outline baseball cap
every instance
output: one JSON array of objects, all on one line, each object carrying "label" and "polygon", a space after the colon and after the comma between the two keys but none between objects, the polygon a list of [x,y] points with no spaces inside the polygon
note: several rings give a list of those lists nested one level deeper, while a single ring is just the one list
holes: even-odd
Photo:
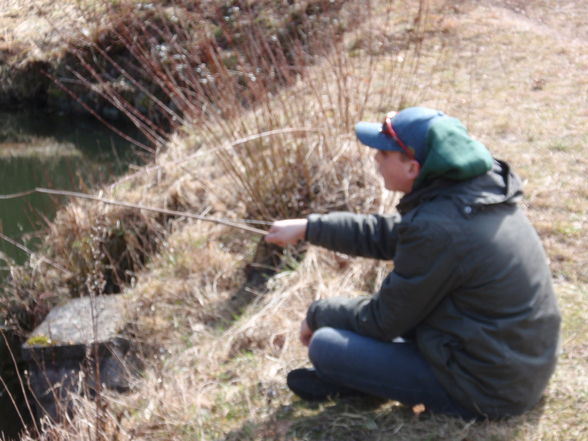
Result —
[{"label": "baseball cap", "polygon": [[426,158],[428,152],[427,137],[428,129],[433,121],[445,116],[444,112],[424,107],[409,107],[397,113],[391,112],[387,114],[384,123],[364,122],[356,123],[355,130],[356,136],[362,144],[379,150],[390,151],[399,151],[413,157],[422,165]]}]

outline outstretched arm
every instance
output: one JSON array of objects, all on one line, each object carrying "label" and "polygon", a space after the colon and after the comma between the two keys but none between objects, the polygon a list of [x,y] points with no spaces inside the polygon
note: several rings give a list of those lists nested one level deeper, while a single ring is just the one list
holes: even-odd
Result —
[{"label": "outstretched arm", "polygon": [[374,214],[370,215],[356,214],[348,212],[333,212],[325,215],[313,214],[308,216],[308,226],[305,238],[309,243],[353,256],[359,256],[378,259],[391,260],[395,257],[401,221],[400,215],[396,214],[386,216]]}]

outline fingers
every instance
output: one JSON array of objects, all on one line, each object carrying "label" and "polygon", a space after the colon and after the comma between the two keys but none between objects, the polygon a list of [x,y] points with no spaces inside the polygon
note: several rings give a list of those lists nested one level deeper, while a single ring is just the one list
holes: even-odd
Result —
[{"label": "fingers", "polygon": [[312,335],[308,336],[300,336],[300,340],[302,345],[306,347],[308,347],[310,343],[310,338],[311,340]]},{"label": "fingers", "polygon": [[293,245],[304,238],[307,225],[306,219],[290,219],[288,220],[282,220],[274,222],[265,237],[266,242],[275,244],[281,246]]},{"label": "fingers", "polygon": [[308,325],[306,319],[303,319],[300,325],[300,329],[299,338],[303,346],[308,347],[313,334],[313,332]]},{"label": "fingers", "polygon": [[266,242],[274,244],[283,247],[287,245],[284,241],[284,232],[274,225],[273,225],[268,232],[264,238]]}]

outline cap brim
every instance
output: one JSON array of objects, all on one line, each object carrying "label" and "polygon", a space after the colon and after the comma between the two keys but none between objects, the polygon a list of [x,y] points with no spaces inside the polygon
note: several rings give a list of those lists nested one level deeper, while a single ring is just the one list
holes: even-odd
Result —
[{"label": "cap brim", "polygon": [[382,132],[382,123],[360,122],[355,125],[355,132],[358,139],[362,144],[379,150],[394,151],[401,151],[401,149],[391,137]]}]

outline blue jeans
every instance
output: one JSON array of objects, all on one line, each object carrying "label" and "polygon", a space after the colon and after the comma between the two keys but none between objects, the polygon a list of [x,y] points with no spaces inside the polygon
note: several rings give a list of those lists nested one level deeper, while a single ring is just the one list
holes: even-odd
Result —
[{"label": "blue jeans", "polygon": [[418,350],[415,343],[407,342],[384,342],[360,335],[350,331],[323,327],[314,332],[309,347],[309,357],[319,377],[327,381],[352,388],[374,396],[395,400],[409,406],[424,404],[427,411],[463,417],[467,419],[476,418],[480,416],[461,407],[447,392],[435,377],[430,367]]}]

